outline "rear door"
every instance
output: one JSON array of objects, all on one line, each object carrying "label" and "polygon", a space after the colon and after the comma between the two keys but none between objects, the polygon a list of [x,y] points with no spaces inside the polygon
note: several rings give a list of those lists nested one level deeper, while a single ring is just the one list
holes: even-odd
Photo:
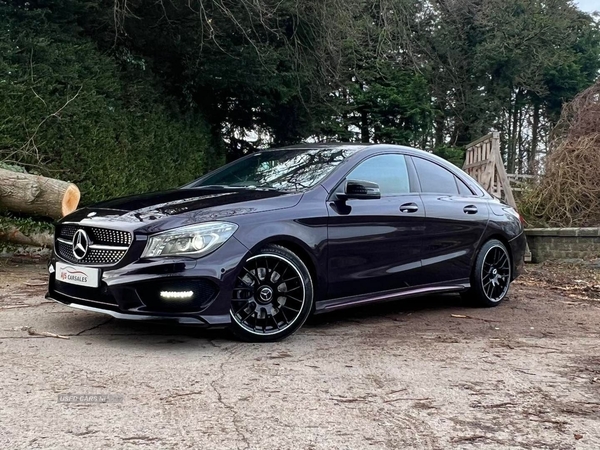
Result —
[{"label": "rear door", "polygon": [[425,231],[421,248],[422,276],[429,283],[445,282],[469,278],[474,257],[488,222],[489,216],[487,200],[474,194],[466,184],[450,171],[432,161],[417,157],[412,157],[421,188],[421,196],[425,210]]},{"label": "rear door", "polygon": [[381,198],[368,200],[349,199],[343,202],[335,201],[335,195],[328,203],[329,218],[328,233],[328,254],[329,298],[336,298],[366,293],[407,287],[415,284],[420,266],[420,239],[424,230],[424,208],[416,187],[416,175],[409,176],[409,166],[404,155],[395,153],[373,155],[357,165],[346,177],[336,191],[343,190],[345,180],[350,179],[377,182],[381,192]]}]

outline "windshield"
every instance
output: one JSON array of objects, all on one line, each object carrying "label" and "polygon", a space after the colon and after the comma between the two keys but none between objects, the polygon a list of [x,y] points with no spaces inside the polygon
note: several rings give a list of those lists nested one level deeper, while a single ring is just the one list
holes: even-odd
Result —
[{"label": "windshield", "polygon": [[208,186],[231,187],[264,188],[285,191],[300,191],[313,187],[328,175],[339,164],[348,156],[354,153],[359,149],[337,147],[339,148],[313,149],[289,149],[259,152],[205,176],[192,186],[197,187]]}]

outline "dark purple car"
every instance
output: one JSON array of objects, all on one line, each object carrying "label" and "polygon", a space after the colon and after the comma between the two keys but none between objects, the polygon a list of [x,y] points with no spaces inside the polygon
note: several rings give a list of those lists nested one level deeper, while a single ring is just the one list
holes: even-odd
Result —
[{"label": "dark purple car", "polygon": [[308,316],[357,305],[432,293],[457,292],[484,306],[497,306],[506,295],[510,284],[522,267],[526,243],[518,212],[487,194],[474,180],[452,164],[421,150],[391,145],[305,144],[251,154],[208,174],[180,189],[111,200],[78,210],[56,224],[55,251],[50,264],[49,298],[76,308],[109,314],[119,319],[174,320],[180,323],[230,327],[239,338],[255,341],[274,341],[290,335],[300,328]]}]

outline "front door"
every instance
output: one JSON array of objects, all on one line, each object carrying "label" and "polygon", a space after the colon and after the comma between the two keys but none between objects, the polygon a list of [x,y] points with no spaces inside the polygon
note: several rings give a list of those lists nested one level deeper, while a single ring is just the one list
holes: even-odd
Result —
[{"label": "front door", "polygon": [[[329,223],[328,228],[328,269],[329,283],[328,298],[336,298],[414,286],[420,265],[420,242],[424,229],[424,209],[420,195],[412,188],[405,155],[388,153],[373,156],[361,162],[345,178],[378,183],[382,198],[367,200],[349,199],[343,202],[332,199],[328,202]],[[344,181],[338,189],[343,191]]]}]

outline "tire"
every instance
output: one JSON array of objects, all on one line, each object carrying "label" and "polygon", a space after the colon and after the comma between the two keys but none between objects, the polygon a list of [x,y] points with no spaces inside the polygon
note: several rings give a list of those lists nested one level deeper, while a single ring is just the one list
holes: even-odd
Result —
[{"label": "tire", "polygon": [[495,239],[491,239],[484,244],[479,251],[473,268],[470,281],[471,285],[469,290],[461,294],[461,296],[476,306],[489,307],[494,307],[499,305],[503,301],[507,294],[509,289],[512,275],[512,263],[509,252],[501,241]]},{"label": "tire", "polygon": [[312,280],[309,270],[300,258],[287,248],[277,245],[268,245],[257,254],[247,259],[236,279],[230,312],[231,322],[230,328],[234,335],[242,340],[252,342],[271,342],[283,339],[293,334],[302,326],[312,311],[314,300],[314,292]]}]

